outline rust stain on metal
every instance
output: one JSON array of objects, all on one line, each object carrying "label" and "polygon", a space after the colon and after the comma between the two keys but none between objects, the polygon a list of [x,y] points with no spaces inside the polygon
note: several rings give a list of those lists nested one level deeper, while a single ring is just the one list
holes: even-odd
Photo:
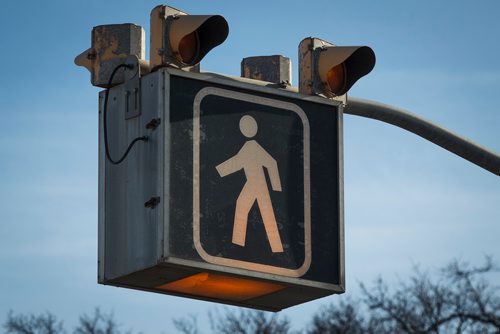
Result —
[{"label": "rust stain on metal", "polygon": [[[93,85],[106,88],[110,75],[114,68],[120,64],[124,63],[126,58],[130,55],[134,55],[140,60],[144,60],[145,54],[145,33],[142,27],[132,24],[113,24],[111,25],[104,25],[93,27],[92,34],[91,47],[75,58],[76,64],[87,68],[91,74],[91,81]],[[123,81],[123,74],[117,74],[115,83]]]},{"label": "rust stain on metal", "polygon": [[244,58],[241,63],[241,76],[247,78],[275,83],[280,85],[283,83],[291,83],[291,63],[289,58],[279,55],[274,55],[272,56],[260,56]]}]

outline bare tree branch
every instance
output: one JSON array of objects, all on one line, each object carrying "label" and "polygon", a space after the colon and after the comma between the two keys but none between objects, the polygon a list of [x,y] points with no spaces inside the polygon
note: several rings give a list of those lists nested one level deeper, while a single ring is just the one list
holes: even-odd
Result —
[{"label": "bare tree branch", "polygon": [[118,334],[122,333],[119,329],[120,326],[117,324],[112,313],[102,313],[98,307],[94,311],[93,315],[82,314],[79,319],[79,325],[75,328],[74,333],[77,334]]},{"label": "bare tree branch", "polygon": [[190,315],[190,316],[179,319],[174,319],[173,322],[177,330],[184,334],[199,334],[197,321],[197,317],[194,315]]},{"label": "bare tree branch", "polygon": [[7,334],[57,334],[64,333],[63,323],[57,320],[57,318],[52,314],[48,312],[40,315],[16,315],[10,310],[6,322],[3,326]]},{"label": "bare tree branch", "polygon": [[308,333],[452,333],[500,333],[500,299],[498,287],[490,284],[486,277],[498,270],[491,258],[486,257],[484,264],[474,267],[462,262],[454,261],[443,269],[438,276],[428,274],[415,267],[413,275],[408,279],[389,286],[380,278],[370,286],[361,283],[362,298],[358,300],[342,299],[338,303],[330,305],[319,310],[312,320]]},{"label": "bare tree branch", "polygon": [[277,314],[271,314],[260,311],[241,310],[237,312],[232,312],[226,311],[222,316],[218,311],[212,312],[209,315],[212,329],[215,333],[226,334],[285,334],[290,333],[290,323],[288,319],[283,317],[278,317]]}]

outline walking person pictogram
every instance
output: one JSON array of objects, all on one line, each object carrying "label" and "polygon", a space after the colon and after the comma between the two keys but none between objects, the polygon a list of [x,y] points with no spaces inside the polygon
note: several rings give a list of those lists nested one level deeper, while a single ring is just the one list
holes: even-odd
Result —
[{"label": "walking person pictogram", "polygon": [[[255,140],[247,140],[237,154],[215,167],[221,177],[231,174],[239,170],[243,169],[246,177],[246,182],[236,202],[232,240],[232,243],[242,246],[245,245],[248,216],[251,209],[256,200],[259,208],[269,243],[271,247],[272,252],[283,252],[283,247],[279,233],[275,216],[264,171],[264,167],[266,168],[271,182],[272,191],[282,191],[278,168],[276,160]],[[239,124],[240,130],[244,136],[250,139],[254,137],[257,133],[258,128],[257,123],[253,117],[245,114],[240,120]]]}]

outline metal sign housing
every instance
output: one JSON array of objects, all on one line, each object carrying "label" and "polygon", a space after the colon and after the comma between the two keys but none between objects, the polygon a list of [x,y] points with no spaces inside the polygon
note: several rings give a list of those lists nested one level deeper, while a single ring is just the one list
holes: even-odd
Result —
[{"label": "metal sign housing", "polygon": [[126,160],[120,165],[113,165],[106,161],[102,131],[102,103],[105,92],[101,93],[99,157],[99,283],[208,300],[274,311],[336,293],[343,293],[345,288],[344,268],[342,124],[342,106],[339,102],[299,94],[290,90],[265,87],[261,82],[212,74],[189,73],[169,68],[164,68],[140,78],[140,116],[128,119],[124,112],[127,106],[126,85],[116,86],[109,91],[108,132],[110,150],[122,151],[133,138],[146,134],[150,140],[133,148]]}]

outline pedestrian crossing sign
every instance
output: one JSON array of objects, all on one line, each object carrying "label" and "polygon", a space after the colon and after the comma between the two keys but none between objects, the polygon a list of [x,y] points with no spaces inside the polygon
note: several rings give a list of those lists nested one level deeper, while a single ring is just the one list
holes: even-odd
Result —
[{"label": "pedestrian crossing sign", "polygon": [[193,238],[195,247],[202,258],[210,263],[299,278],[308,270],[311,262],[310,170],[310,132],[308,118],[304,111],[296,104],[213,87],[208,87],[199,91],[194,100],[193,136]]},{"label": "pedestrian crossing sign", "polygon": [[287,88],[265,87],[266,83],[205,73],[192,73],[166,67],[139,78],[138,89],[141,112],[137,117],[126,119],[121,111],[127,107],[128,85],[118,85],[109,91],[108,135],[113,150],[123,150],[125,144],[147,131],[149,144],[136,146],[122,164],[114,165],[105,159],[104,118],[100,116],[99,213],[99,283],[274,311],[345,291],[343,221],[342,107],[339,102],[314,96],[305,96]]}]

